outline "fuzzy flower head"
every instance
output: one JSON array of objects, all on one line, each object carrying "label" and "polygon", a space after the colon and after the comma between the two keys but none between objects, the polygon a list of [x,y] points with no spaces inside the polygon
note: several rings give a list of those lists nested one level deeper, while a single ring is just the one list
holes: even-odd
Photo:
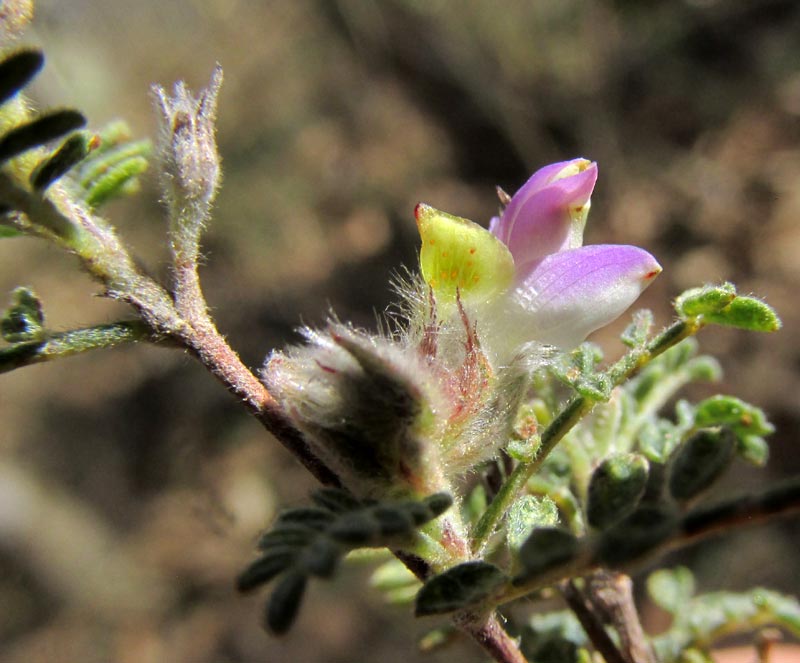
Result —
[{"label": "fuzzy flower head", "polygon": [[[451,296],[434,277],[425,251],[435,233],[425,226],[446,226],[447,232],[439,229],[437,239],[451,233],[459,236],[458,242],[438,243],[438,255],[452,255],[455,243],[476,249],[470,257],[480,257],[479,275],[493,274],[493,289],[467,287],[458,290],[465,300],[471,300],[481,327],[483,343],[501,363],[509,362],[524,344],[532,342],[570,349],[578,345],[593,331],[613,321],[628,308],[661,270],[660,264],[647,252],[634,246],[620,245],[582,246],[584,228],[597,175],[597,165],[584,158],[549,165],[536,172],[508,202],[501,214],[491,220],[489,232],[470,222],[439,213],[426,206],[418,206],[417,218],[423,240],[422,273],[438,298]],[[420,223],[420,208],[426,213],[426,223]],[[456,274],[456,268],[451,266],[449,274]],[[505,252],[497,248],[497,243],[506,248]],[[480,250],[482,245],[493,250]]]},{"label": "fuzzy flower head", "polygon": [[268,358],[261,377],[318,458],[340,478],[345,486],[359,497],[420,497],[441,491],[452,492],[450,477],[460,476],[479,463],[493,456],[502,442],[508,439],[522,393],[525,376],[518,370],[505,371],[501,376],[494,375],[479,347],[473,330],[464,318],[460,334],[441,334],[429,328],[419,334],[409,329],[395,335],[371,334],[332,320],[323,330],[303,329],[308,343],[281,351],[274,351]]},{"label": "fuzzy flower head", "polygon": [[393,330],[373,335],[332,320],[322,331],[305,330],[307,344],[271,353],[261,377],[297,429],[302,432],[312,452],[358,497],[417,497],[441,491],[452,492],[452,481],[494,455],[518,432],[516,422],[532,369],[550,353],[528,351],[529,344],[544,344],[572,350],[591,332],[622,314],[661,269],[651,254],[632,246],[581,246],[583,230],[597,173],[596,165],[582,158],[546,167],[534,174],[507,204],[488,229],[420,203],[414,211],[422,240],[420,256],[421,277],[398,285],[403,316]]}]

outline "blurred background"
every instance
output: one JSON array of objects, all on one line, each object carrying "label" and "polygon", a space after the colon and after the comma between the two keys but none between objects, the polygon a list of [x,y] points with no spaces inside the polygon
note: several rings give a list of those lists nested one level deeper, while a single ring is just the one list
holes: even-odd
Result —
[{"label": "blurred background", "polygon": [[[778,428],[766,471],[738,465],[711,498],[753,489],[800,471],[797,449],[800,426],[800,312],[800,4],[792,0],[512,0],[502,3],[431,0],[304,0],[256,2],[241,0],[69,0],[41,0],[25,42],[43,46],[48,65],[31,90],[37,107],[74,106],[85,112],[93,127],[124,117],[138,138],[156,133],[148,86],[184,79],[194,90],[206,84],[216,61],[225,67],[217,133],[226,176],[205,246],[204,285],[221,329],[250,366],[259,366],[270,349],[295,340],[298,323],[319,324],[328,311],[368,327],[392,299],[386,283],[399,267],[416,263],[417,237],[412,211],[417,200],[486,223],[497,207],[495,184],[513,193],[538,166],[582,155],[598,162],[600,171],[585,242],[638,244],[653,253],[666,269],[641,301],[666,325],[672,298],[687,287],[730,279],[743,291],[765,297],[782,315],[786,329],[770,337],[712,328],[700,337],[703,350],[719,355],[726,373],[723,384],[696,388],[695,397],[728,391],[764,407]],[[0,660],[6,662],[313,662],[485,660],[469,642],[436,654],[418,654],[413,642],[438,622],[414,622],[409,607],[390,607],[368,585],[368,567],[348,566],[334,582],[313,584],[295,630],[279,641],[260,630],[262,598],[236,596],[232,579],[251,557],[253,541],[280,506],[300,504],[314,482],[199,366],[177,352],[149,347],[128,347],[0,375]],[[743,589],[760,584],[786,592],[800,593],[800,529],[796,521],[730,535],[665,560],[685,563],[698,573],[702,590]],[[5,240],[0,247],[0,293],[28,284],[43,298],[50,328],[61,329],[124,317],[127,310],[102,298],[71,257],[38,240]],[[164,225],[153,174],[137,196],[109,205],[108,215],[154,274],[165,274]],[[622,321],[597,335],[610,359],[619,354]],[[658,615],[645,605],[647,621],[658,629]]]}]

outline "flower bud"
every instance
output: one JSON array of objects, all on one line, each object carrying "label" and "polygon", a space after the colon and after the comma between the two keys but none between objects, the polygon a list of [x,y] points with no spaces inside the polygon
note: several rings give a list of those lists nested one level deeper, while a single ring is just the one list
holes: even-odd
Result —
[{"label": "flower bud", "polygon": [[683,443],[675,453],[671,461],[669,484],[670,492],[678,501],[690,499],[711,486],[731,462],[736,444],[736,437],[729,427],[700,429]]},{"label": "flower bud", "polygon": [[437,447],[428,440],[438,437],[442,411],[447,411],[430,368],[416,352],[404,352],[404,345],[387,338],[372,337],[341,324],[331,323],[324,332],[305,331],[309,344],[272,354],[263,372],[265,383],[306,437],[312,451],[343,479],[345,485],[358,495],[379,497],[389,494],[430,494],[442,488]]},{"label": "flower bud", "polygon": [[160,85],[153,88],[158,108],[162,116],[162,129],[159,149],[163,173],[163,186],[165,197],[170,208],[170,232],[173,246],[188,259],[195,260],[197,256],[199,236],[207,218],[220,181],[220,162],[215,139],[215,127],[217,100],[222,80],[222,69],[217,65],[209,85],[196,98],[182,81],[175,84],[171,97]]},{"label": "flower bud", "polygon": [[592,474],[588,489],[587,520],[593,527],[603,529],[622,519],[634,511],[646,489],[649,465],[645,458],[637,454],[620,454],[605,459]]}]

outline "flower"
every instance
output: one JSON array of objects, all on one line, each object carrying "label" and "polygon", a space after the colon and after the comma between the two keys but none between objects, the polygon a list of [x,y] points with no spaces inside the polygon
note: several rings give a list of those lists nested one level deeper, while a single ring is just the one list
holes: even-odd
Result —
[{"label": "flower", "polygon": [[536,172],[509,201],[502,213],[490,222],[490,231],[507,246],[515,261],[515,283],[503,296],[495,299],[486,336],[503,336],[500,346],[510,351],[529,340],[569,350],[582,342],[591,332],[610,323],[625,311],[661,271],[661,267],[652,255],[640,248],[624,245],[604,245],[582,246],[584,228],[597,175],[597,164],[581,158],[546,166]]}]

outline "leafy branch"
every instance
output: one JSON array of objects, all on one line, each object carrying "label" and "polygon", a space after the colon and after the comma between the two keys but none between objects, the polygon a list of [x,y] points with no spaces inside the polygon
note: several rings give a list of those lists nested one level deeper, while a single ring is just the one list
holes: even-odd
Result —
[{"label": "leafy branch", "polygon": [[[541,467],[547,457],[570,430],[590,412],[598,401],[590,396],[580,394],[573,397],[554,418],[541,435],[541,442],[535,459],[528,463],[520,462],[500,490],[473,531],[473,550],[479,551],[484,548],[505,514],[528,481]],[[696,321],[679,320],[663,331],[645,346],[636,348],[627,354],[606,372],[611,385],[619,385],[650,361],[684,339],[696,333],[702,326]]]},{"label": "leafy branch", "polygon": [[[320,355],[273,355],[274,364],[294,361],[312,370],[293,382],[305,400],[293,410],[269,381],[271,392],[237,356],[210,316],[198,274],[202,238],[221,179],[214,124],[223,71],[217,66],[208,87],[195,95],[181,81],[171,91],[153,88],[162,123],[158,151],[171,261],[171,281],[165,285],[148,275],[98,210],[110,198],[130,192],[148,165],[149,142],[130,140],[119,124],[97,134],[77,131],[86,121],[76,110],[57,110],[34,117],[17,95],[44,65],[39,51],[18,51],[0,62],[0,237],[24,234],[48,239],[75,255],[108,296],[131,305],[140,319],[59,332],[46,329],[40,300],[28,289],[17,289],[1,323],[8,346],[0,349],[0,371],[142,339],[184,348],[201,363],[328,488],[312,494],[315,506],[285,511],[257,544],[262,554],[238,577],[239,590],[248,591],[274,581],[265,620],[274,633],[285,633],[295,621],[309,577],[330,578],[347,552],[363,547],[388,547],[424,584],[416,599],[417,615],[453,613],[453,620],[499,662],[521,663],[523,654],[495,616],[495,607],[570,577],[561,590],[587,628],[608,661],[646,659],[633,653],[640,636],[629,590],[614,589],[602,616],[600,592],[591,588],[602,569],[628,569],[649,556],[738,525],[795,512],[800,505],[800,484],[795,481],[762,494],[703,508],[690,508],[691,501],[722,473],[736,452],[750,462],[764,463],[771,426],[759,409],[729,396],[715,396],[695,406],[677,405],[678,424],[656,419],[656,413],[681,386],[699,376],[713,376],[717,370],[681,343],[711,323],[758,331],[776,331],[781,325],[774,311],[758,298],[738,295],[731,283],[684,292],[674,303],[679,320],[651,338],[652,316],[641,312],[622,336],[630,351],[606,370],[597,370],[600,354],[588,345],[549,363],[548,372],[575,392],[539,435],[536,407],[517,413],[527,375],[497,382],[479,344],[477,322],[469,320],[455,281],[474,253],[482,269],[462,285],[503,291],[503,281],[486,265],[504,261],[510,283],[515,262],[503,244],[470,221],[435,212],[446,230],[427,239],[423,274],[456,247],[463,256],[432,277],[451,283],[467,342],[454,353],[436,317],[434,289],[430,289],[430,316],[421,343],[365,335],[314,336]],[[458,512],[433,524],[451,505],[452,461],[433,445],[456,447],[482,431],[501,441],[521,413],[507,456],[518,460],[467,537]],[[391,487],[383,496],[434,494],[422,500],[363,500],[344,490],[347,469],[372,452]],[[529,491],[537,479],[545,486],[559,443],[574,465],[559,494],[542,489],[557,523],[559,505],[572,521],[568,530],[529,516],[539,504]],[[330,432],[350,456],[332,470],[297,410],[330,402],[356,407],[326,410],[318,430]],[[580,450],[583,421],[594,412],[601,427],[603,415],[620,415],[603,442]],[[507,516],[512,563],[506,571],[488,561],[494,536]],[[443,440],[437,388],[442,374],[459,400],[448,422],[450,439]],[[435,363],[438,340],[450,354],[466,357],[456,372],[447,366],[428,383],[415,376]],[[606,623],[613,624],[623,646],[603,642]],[[515,398],[481,399],[483,389],[513,392]],[[432,208],[417,207],[419,224],[428,223]],[[324,383],[316,404],[306,385]],[[651,257],[645,282],[661,270]],[[580,159],[582,172],[596,175],[596,166]],[[502,426],[487,427],[486,417],[495,417]],[[624,403],[613,413],[615,391]],[[337,379],[325,383],[314,370]],[[372,436],[358,437],[369,424]],[[461,561],[437,576],[430,574]]]},{"label": "leafy branch", "polygon": [[346,491],[328,488],[311,493],[315,506],[284,511],[272,528],[260,538],[257,545],[262,554],[239,577],[237,584],[240,591],[249,591],[280,577],[268,603],[266,622],[271,631],[277,634],[285,633],[295,620],[309,576],[327,579],[333,575],[341,558],[351,550],[369,547],[394,547],[407,543],[419,528],[443,513],[452,505],[452,498],[445,494],[435,494],[421,501],[383,502],[356,499]]},{"label": "leafy branch", "polygon": [[478,552],[484,549],[503,517],[529,480],[542,466],[547,457],[576,424],[589,414],[597,403],[608,399],[612,388],[623,384],[653,360],[685,339],[694,335],[710,323],[732,326],[744,329],[771,332],[780,329],[780,321],[770,307],[756,298],[737,296],[734,286],[726,283],[722,286],[709,286],[684,293],[676,303],[676,310],[681,318],[652,338],[647,340],[651,319],[638,316],[624,334],[624,339],[632,348],[601,376],[588,380],[580,373],[573,386],[579,391],[555,416],[541,435],[535,458],[528,462],[522,461],[518,463],[474,529],[472,535],[472,550]]},{"label": "leafy branch", "polygon": [[523,571],[510,579],[494,566],[495,572],[483,571],[480,593],[473,589],[458,594],[451,589],[458,585],[463,574],[474,573],[474,563],[460,564],[430,579],[423,587],[417,597],[417,614],[444,614],[458,610],[501,605],[556,584],[565,578],[578,577],[591,573],[593,569],[602,568],[630,572],[654,557],[736,528],[756,526],[778,517],[791,517],[800,512],[800,480],[794,479],[769,489],[758,495],[741,496],[710,506],[697,507],[682,515],[645,507],[607,531],[590,537],[580,538],[559,528],[537,528],[518,551]]},{"label": "leafy branch", "polygon": [[[86,272],[103,286],[106,296],[132,305],[148,332],[123,321],[112,327],[50,336],[51,344],[6,348],[6,367],[15,368],[48,357],[63,356],[114,345],[128,339],[127,332],[139,340],[166,342],[185,348],[249,408],[259,421],[324,484],[337,485],[339,479],[312,454],[299,432],[291,425],[262,383],[241,361],[212,323],[196,277],[199,239],[213,200],[219,166],[213,139],[214,112],[222,71],[216,71],[211,87],[196,100],[183,84],[176,87],[174,98],[161,91],[158,98],[165,117],[160,159],[174,168],[164,184],[170,203],[170,234],[173,257],[174,287],[167,289],[143,271],[108,222],[96,214],[95,208],[110,198],[130,191],[146,164],[142,163],[149,148],[145,142],[126,143],[126,128],[116,123],[95,137],[69,138],[62,147],[46,154],[37,148],[57,137],[53,119],[44,124],[30,119],[27,106],[14,96],[36,75],[44,60],[39,51],[21,51],[0,62],[0,89],[7,92],[0,114],[3,125],[12,127],[5,154],[11,160],[0,176],[0,228],[4,237],[26,234],[52,241],[77,256]],[[77,113],[65,110],[64,122],[55,124],[63,135],[77,127]],[[207,151],[199,156],[196,147],[204,143]],[[211,188],[198,191],[197,181]]]}]

